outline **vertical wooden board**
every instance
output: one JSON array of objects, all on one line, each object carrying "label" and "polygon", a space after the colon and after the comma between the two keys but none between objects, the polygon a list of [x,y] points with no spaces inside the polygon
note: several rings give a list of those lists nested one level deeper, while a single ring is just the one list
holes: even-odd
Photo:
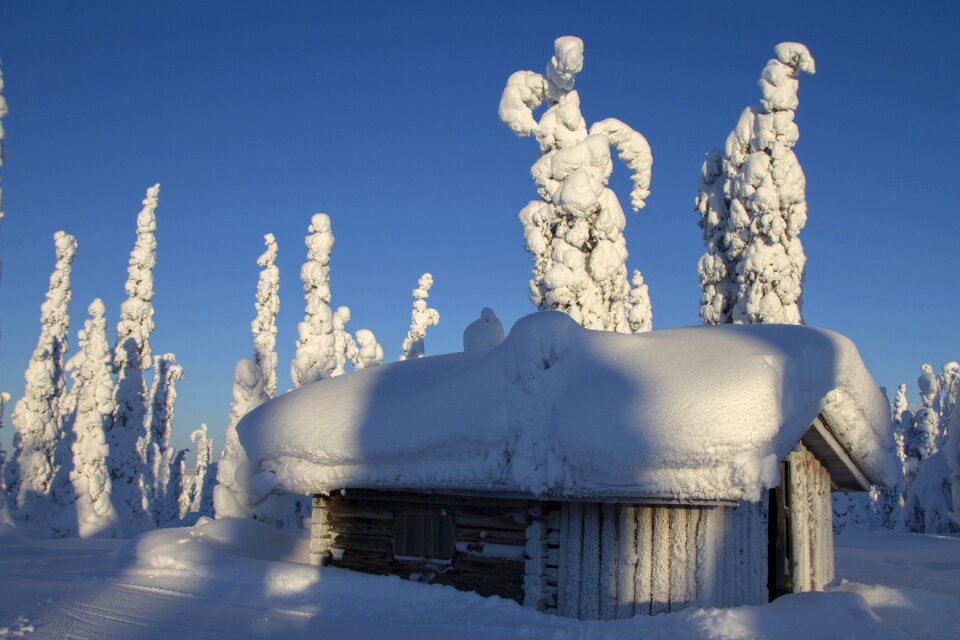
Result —
[{"label": "vertical wooden board", "polygon": [[618,543],[617,523],[619,506],[612,503],[603,503],[600,507],[600,561],[599,618],[605,620],[616,619],[618,599],[617,593],[618,575],[618,567],[622,563]]},{"label": "vertical wooden board", "polygon": [[670,521],[669,508],[661,507],[653,507],[653,527],[651,597],[651,613],[655,615],[669,611],[670,581]]},{"label": "vertical wooden board", "polygon": [[743,591],[744,583],[744,553],[742,537],[744,510],[742,502],[736,508],[731,511],[731,535],[729,540],[731,555],[730,567],[732,582],[729,605],[738,606],[744,603]]},{"label": "vertical wooden board", "polygon": [[824,556],[826,563],[825,579],[828,584],[832,582],[835,578],[835,566],[832,504],[831,481],[828,471],[824,468],[820,471],[827,491],[827,496],[825,500],[824,537]]},{"label": "vertical wooden board", "polygon": [[697,537],[698,525],[701,515],[701,508],[688,508],[687,513],[686,547],[685,562],[685,584],[686,588],[685,599],[688,606],[698,601],[697,583],[698,541]]},{"label": "vertical wooden board", "polygon": [[686,607],[686,578],[687,560],[686,555],[687,547],[686,543],[688,510],[684,508],[670,508],[670,531],[671,541],[670,545],[669,576],[670,587],[669,592],[670,601],[669,606],[671,611],[679,611]]},{"label": "vertical wooden board", "polygon": [[568,502],[562,504],[562,517],[561,538],[563,546],[563,552],[561,558],[560,576],[561,582],[559,586],[560,598],[560,615],[576,618],[580,616],[580,598],[582,578],[581,572],[583,544],[583,504],[578,502]]},{"label": "vertical wooden board", "polygon": [[600,505],[596,503],[583,503],[583,537],[581,579],[580,602],[580,619],[590,620],[599,618],[600,585],[600,532],[601,522]]},{"label": "vertical wooden board", "polygon": [[823,518],[822,507],[822,490],[820,484],[819,464],[811,457],[807,462],[808,484],[810,488],[810,499],[811,497],[809,532],[811,548],[811,590],[821,590],[823,571],[822,562],[823,552],[821,536],[821,523]]},{"label": "vertical wooden board", "polygon": [[617,526],[618,540],[618,547],[620,559],[617,574],[617,602],[616,617],[621,619],[632,617],[634,613],[634,604],[636,597],[636,576],[638,560],[637,547],[637,507],[633,505],[621,505],[618,510],[618,522]]},{"label": "vertical wooden board", "polygon": [[760,501],[751,504],[751,510],[748,543],[752,565],[750,575],[750,604],[762,604],[767,602],[768,598],[767,582],[768,564],[768,530],[767,513],[768,493],[764,492]]},{"label": "vertical wooden board", "polygon": [[654,548],[653,541],[653,515],[654,509],[650,507],[638,507],[637,514],[636,546],[637,558],[637,566],[635,580],[635,593],[634,597],[636,614],[651,614],[653,557]]},{"label": "vertical wooden board", "polygon": [[719,512],[722,508],[706,507],[701,510],[698,522],[696,537],[697,550],[696,575],[697,606],[704,607],[712,607],[717,605],[716,598],[716,582],[718,578],[717,561],[716,531]]},{"label": "vertical wooden board", "polygon": [[809,516],[807,508],[808,502],[806,491],[806,476],[803,469],[802,452],[802,445],[800,445],[801,451],[793,451],[788,457],[788,463],[790,467],[790,501],[791,515],[790,522],[792,546],[792,566],[793,588],[794,592],[809,591],[809,544],[807,524]]}]

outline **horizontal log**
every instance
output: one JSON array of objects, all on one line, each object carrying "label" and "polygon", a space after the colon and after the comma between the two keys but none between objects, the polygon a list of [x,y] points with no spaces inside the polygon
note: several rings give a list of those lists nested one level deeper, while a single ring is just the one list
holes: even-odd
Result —
[{"label": "horizontal log", "polygon": [[470,495],[471,496],[395,491],[350,490],[344,495],[334,495],[328,498],[328,503],[336,502],[342,500],[362,500],[413,503],[418,504],[460,506],[495,508],[500,510],[509,509],[519,509],[526,510],[539,503],[535,501]]},{"label": "horizontal log", "polygon": [[524,529],[511,531],[498,529],[460,526],[458,521],[455,530],[455,536],[458,541],[469,542],[480,542],[500,544],[511,544],[520,546],[526,544],[526,534]]},{"label": "horizontal log", "polygon": [[337,533],[331,536],[330,547],[339,549],[350,550],[358,550],[380,552],[393,554],[393,539],[380,537],[351,534]]},{"label": "horizontal log", "polygon": [[392,540],[395,535],[395,523],[391,520],[385,520],[362,518],[335,517],[330,519],[326,528],[331,534],[338,533],[368,535],[386,537]]}]

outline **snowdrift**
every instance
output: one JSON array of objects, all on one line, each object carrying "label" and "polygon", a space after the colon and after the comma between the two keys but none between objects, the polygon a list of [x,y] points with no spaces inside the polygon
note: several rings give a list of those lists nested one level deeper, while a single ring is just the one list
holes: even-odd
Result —
[{"label": "snowdrift", "polygon": [[639,497],[690,500],[757,500],[763,491],[778,483],[777,463],[794,447],[816,416],[822,413],[838,440],[872,482],[883,483],[896,476],[888,405],[850,340],[826,330],[789,325],[736,325],[693,327],[629,335],[583,329],[563,313],[540,312],[519,320],[503,343],[493,349],[438,356],[387,365],[313,383],[261,405],[242,419],[237,431],[250,459],[260,462],[254,486],[304,494],[356,487],[428,490],[469,490],[600,498]]}]

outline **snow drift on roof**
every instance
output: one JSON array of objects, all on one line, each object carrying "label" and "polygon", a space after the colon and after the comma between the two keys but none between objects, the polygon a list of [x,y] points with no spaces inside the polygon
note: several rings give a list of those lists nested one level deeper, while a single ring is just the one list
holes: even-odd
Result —
[{"label": "snow drift on roof", "polygon": [[436,356],[369,369],[307,385],[255,408],[239,425],[240,438],[251,460],[259,461],[261,473],[254,483],[302,494],[352,488],[496,491],[590,497],[639,497],[693,500],[757,500],[764,490],[778,483],[777,464],[796,444],[817,415],[822,413],[839,441],[872,482],[886,481],[895,474],[888,406],[851,341],[830,331],[787,325],[733,325],[683,328],[631,335],[585,330],[561,312],[541,312],[519,319],[504,342],[492,350]]}]

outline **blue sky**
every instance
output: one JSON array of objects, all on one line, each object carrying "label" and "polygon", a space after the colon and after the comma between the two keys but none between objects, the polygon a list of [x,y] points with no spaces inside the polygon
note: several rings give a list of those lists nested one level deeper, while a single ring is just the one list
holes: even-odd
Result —
[{"label": "blue sky", "polygon": [[[263,233],[273,232],[280,244],[281,298],[278,345],[282,389],[289,386],[288,370],[303,304],[298,276],[310,214],[329,212],[337,240],[332,257],[333,304],[352,307],[351,329],[371,328],[394,361],[409,323],[410,291],[424,270],[435,275],[430,300],[442,319],[428,334],[427,353],[458,351],[463,328],[487,305],[495,309],[507,325],[533,310],[525,295],[531,260],[524,251],[516,214],[536,193],[528,171],[538,152],[534,141],[516,138],[497,121],[497,103],[505,80],[515,69],[543,70],[557,35],[578,35],[585,41],[585,66],[577,81],[587,122],[617,116],[648,137],[654,156],[652,194],[640,214],[627,214],[628,267],[641,269],[650,287],[656,329],[698,324],[696,262],[703,249],[692,205],[702,154],[722,143],[744,107],[760,99],[756,79],[778,41],[803,41],[817,60],[817,75],[801,78],[797,155],[807,175],[809,220],[801,236],[808,258],[804,300],[805,321],[851,336],[881,386],[907,382],[913,398],[920,363],[960,359],[957,337],[959,221],[955,193],[960,173],[960,78],[951,41],[960,25],[958,3],[615,2],[571,3],[88,2],[70,3],[0,1],[0,54],[10,112],[5,120],[7,159],[2,175],[6,219],[0,231],[0,388],[21,395],[22,374],[36,341],[40,305],[53,264],[52,233],[62,228],[77,236],[80,250],[74,265],[71,345],[92,297],[104,298],[112,327],[116,320],[140,201],[147,186],[161,182],[153,352],[174,352],[185,369],[176,410],[175,441],[180,447],[200,421],[209,424],[219,449],[229,406],[232,365],[253,350],[249,330]],[[629,202],[626,170],[618,164],[613,181],[623,203]],[[10,447],[9,419],[0,439]]]}]

